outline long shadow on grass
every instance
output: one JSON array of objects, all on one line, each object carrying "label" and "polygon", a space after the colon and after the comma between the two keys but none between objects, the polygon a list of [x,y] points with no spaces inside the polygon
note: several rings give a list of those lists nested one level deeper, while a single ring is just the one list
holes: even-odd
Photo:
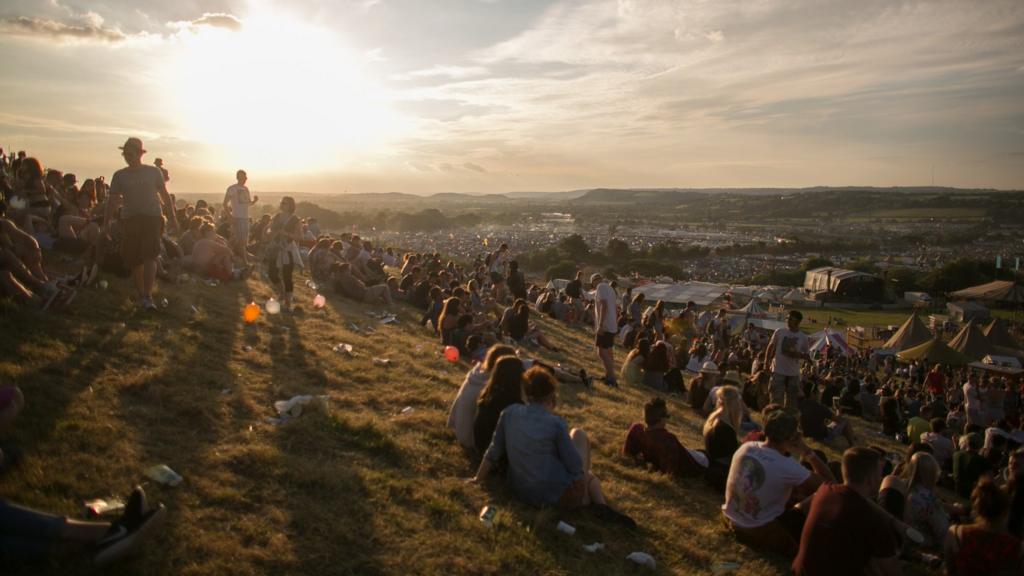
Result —
[{"label": "long shadow on grass", "polygon": [[89,333],[81,334],[71,329],[66,318],[40,314],[30,310],[20,310],[5,319],[4,329],[0,333],[0,349],[14,352],[10,361],[32,364],[32,358],[25,357],[25,349],[29,347],[46,348],[60,344],[71,345],[69,352],[20,375],[10,383],[18,385],[25,394],[31,417],[20,419],[18,430],[24,448],[30,453],[35,452],[34,447],[44,445],[51,439],[57,426],[65,417],[68,408],[82,392],[92,386],[98,377],[108,369],[113,358],[109,351],[119,349],[130,329],[121,322],[97,324]]}]

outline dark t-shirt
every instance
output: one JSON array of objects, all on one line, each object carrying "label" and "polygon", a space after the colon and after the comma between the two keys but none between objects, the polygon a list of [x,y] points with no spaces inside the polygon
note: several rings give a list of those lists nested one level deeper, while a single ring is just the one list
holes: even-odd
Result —
[{"label": "dark t-shirt", "polygon": [[800,423],[804,436],[815,439],[823,439],[827,437],[827,421],[831,419],[833,415],[831,411],[823,405],[816,401],[804,398],[799,402],[800,419]]},{"label": "dark t-shirt", "polygon": [[575,279],[569,282],[568,282],[564,290],[565,294],[572,298],[577,299],[581,297],[582,293],[582,282]]},{"label": "dark t-shirt", "polygon": [[888,558],[896,555],[897,548],[893,533],[881,516],[861,495],[844,485],[823,484],[813,496],[800,541],[799,552],[792,565],[793,572],[798,576],[862,576],[871,558]]},{"label": "dark t-shirt", "polygon": [[713,461],[718,461],[731,462],[732,456],[739,447],[739,443],[735,432],[730,425],[720,419],[709,433],[704,436],[705,446],[705,450],[709,459]]}]

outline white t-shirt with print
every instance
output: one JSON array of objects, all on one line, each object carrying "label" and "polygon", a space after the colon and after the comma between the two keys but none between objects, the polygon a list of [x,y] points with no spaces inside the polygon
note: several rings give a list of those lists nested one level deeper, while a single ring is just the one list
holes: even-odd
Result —
[{"label": "white t-shirt with print", "polygon": [[236,183],[228,187],[226,191],[225,200],[231,207],[233,218],[246,219],[249,217],[249,207],[251,203],[250,194],[247,187]]},{"label": "white t-shirt with print", "polygon": [[722,508],[726,516],[736,525],[745,528],[755,528],[773,521],[783,513],[793,488],[801,485],[812,474],[798,462],[761,442],[746,442],[734,453],[727,481],[725,503]]},{"label": "white t-shirt with print", "polygon": [[[597,332],[618,333],[617,316],[617,298],[614,289],[606,282],[599,283],[594,292],[595,308],[594,314],[595,320],[595,329]],[[607,307],[602,324],[600,322],[598,310],[602,302],[606,303]]]},{"label": "white t-shirt with print", "polygon": [[800,331],[793,332],[787,328],[776,329],[773,337],[775,349],[771,369],[772,373],[784,376],[800,376],[800,358],[797,354],[808,354],[809,344],[807,335]]}]

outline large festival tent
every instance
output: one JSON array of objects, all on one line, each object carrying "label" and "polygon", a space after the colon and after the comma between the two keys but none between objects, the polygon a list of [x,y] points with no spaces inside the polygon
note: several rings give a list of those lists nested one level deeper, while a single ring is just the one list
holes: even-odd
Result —
[{"label": "large festival tent", "polygon": [[953,349],[964,354],[973,360],[979,360],[994,352],[994,348],[987,338],[977,326],[973,320],[969,320],[961,329],[947,344]]},{"label": "large festival tent", "polygon": [[639,292],[644,294],[647,301],[652,302],[660,300],[668,304],[684,305],[691,301],[700,306],[708,306],[719,301],[729,289],[729,285],[703,282],[692,281],[683,283],[653,283],[634,287],[634,293]]},{"label": "large festival tent", "polygon": [[885,282],[879,277],[871,274],[833,267],[822,267],[806,271],[804,289],[812,293],[825,292],[841,296],[860,299],[879,300],[885,297]]},{"label": "large festival tent", "polygon": [[988,323],[982,331],[992,345],[997,347],[1009,349],[1021,349],[1020,344],[1009,333],[1004,323],[1000,319],[996,318]]},{"label": "large festival tent", "polygon": [[965,355],[951,348],[946,344],[937,338],[933,338],[928,341],[917,346],[902,351],[897,354],[897,358],[901,361],[906,362],[910,362],[914,360],[924,360],[930,363],[936,363],[948,366],[964,366],[970,363],[971,359]]},{"label": "large festival tent", "polygon": [[827,346],[833,351],[837,351],[841,353],[845,356],[850,356],[852,352],[844,337],[841,333],[830,327],[827,327],[821,331],[810,335],[809,338],[812,342],[810,349],[811,352],[823,352]]},{"label": "large festival tent", "polygon": [[951,297],[956,299],[1018,304],[1024,303],[1024,287],[1012,281],[1004,281],[999,280],[971,287],[951,293]]},{"label": "large festival tent", "polygon": [[915,313],[908,318],[883,346],[883,348],[896,350],[898,352],[909,349],[929,341],[933,338],[933,334]]}]

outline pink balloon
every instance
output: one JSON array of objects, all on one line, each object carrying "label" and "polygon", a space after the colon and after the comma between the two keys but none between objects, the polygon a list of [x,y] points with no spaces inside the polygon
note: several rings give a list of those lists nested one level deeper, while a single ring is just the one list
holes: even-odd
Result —
[{"label": "pink balloon", "polygon": [[325,305],[326,301],[325,297],[321,294],[317,294],[313,300],[313,307],[317,309],[322,309]]},{"label": "pink balloon", "polygon": [[445,359],[452,363],[458,362],[460,355],[459,349],[451,345],[445,347],[444,351],[444,355]]}]

